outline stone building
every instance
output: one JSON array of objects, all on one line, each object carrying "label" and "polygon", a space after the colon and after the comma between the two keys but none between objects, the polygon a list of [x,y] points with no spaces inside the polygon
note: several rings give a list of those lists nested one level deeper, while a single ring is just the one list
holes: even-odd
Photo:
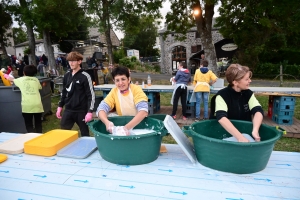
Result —
[{"label": "stone building", "polygon": [[[159,31],[159,37],[161,56],[161,72],[164,73],[172,74],[172,71],[176,70],[178,66],[179,62],[186,62],[188,68],[193,74],[197,67],[199,67],[201,55],[204,51],[200,38],[200,34],[198,32],[196,27],[190,29],[186,34],[186,39],[183,41],[179,41],[175,39],[176,33],[172,33],[167,35],[165,40],[163,36],[167,29],[165,28]],[[224,39],[222,35],[219,33],[218,28],[212,28],[212,39],[216,49],[217,58],[227,57],[232,58],[234,52],[237,47],[233,48],[233,50],[226,50],[222,47],[229,44],[234,46],[233,41],[229,39]]]}]

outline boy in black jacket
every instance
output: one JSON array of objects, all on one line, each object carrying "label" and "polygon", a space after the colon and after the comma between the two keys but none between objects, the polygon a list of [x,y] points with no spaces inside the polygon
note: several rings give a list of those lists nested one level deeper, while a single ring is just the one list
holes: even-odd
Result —
[{"label": "boy in black jacket", "polygon": [[[88,127],[86,123],[92,120],[92,114],[94,107],[95,99],[95,95],[91,78],[89,74],[84,71],[80,68],[80,64],[82,63],[83,57],[80,53],[76,52],[72,52],[68,54],[67,59],[71,68],[64,76],[63,83],[63,87],[62,94],[56,114],[57,118],[61,119],[61,128],[64,129],[71,130],[75,122],[79,126],[81,134],[81,136],[89,136],[89,132]],[[61,114],[63,106],[66,106],[62,117]]]}]

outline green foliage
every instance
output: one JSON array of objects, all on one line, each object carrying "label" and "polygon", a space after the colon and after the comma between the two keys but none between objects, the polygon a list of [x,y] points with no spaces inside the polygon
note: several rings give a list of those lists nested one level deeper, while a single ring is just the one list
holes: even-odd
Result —
[{"label": "green foliage", "polygon": [[26,53],[26,55],[30,54],[30,48],[28,46],[25,50],[24,48],[23,54],[25,55]]},{"label": "green foliage", "polygon": [[159,73],[161,71],[161,67],[158,65],[154,65],[154,68],[155,72]]},{"label": "green foliage", "polygon": [[259,58],[261,62],[270,62],[275,64],[280,62],[284,60],[287,60],[289,64],[295,64],[300,65],[300,58],[299,60],[300,50],[298,49],[284,49],[280,50],[275,53],[276,52],[265,51],[259,55]]},{"label": "green foliage", "polygon": [[32,0],[34,6],[32,12],[35,18],[35,22],[40,33],[41,31],[46,30],[51,32],[55,32],[56,35],[61,37],[63,36],[67,36],[69,32],[77,30],[77,25],[81,22],[84,17],[84,9],[80,8],[76,0],[63,0],[65,1],[57,0]]},{"label": "green foliage", "polygon": [[[299,1],[295,0],[287,1],[270,0],[266,1],[257,1],[238,0],[234,1],[221,1],[222,5],[219,9],[220,17],[218,17],[216,26],[221,28],[220,29],[221,34],[226,38],[232,38],[239,48],[237,56],[238,56],[239,63],[251,66],[255,68],[263,57],[264,63],[277,57],[280,56],[280,50],[290,48],[295,49],[299,49],[300,36],[299,31],[300,25],[299,21],[300,17],[299,11],[300,7]],[[279,62],[276,58],[274,62]]]},{"label": "green foliage", "polygon": [[125,57],[119,60],[119,64],[129,68],[130,69],[134,69],[135,65],[135,62],[131,62],[131,59],[129,57]]},{"label": "green foliage", "polygon": [[133,57],[130,57],[131,62],[137,62],[137,58],[135,56],[131,56]]},{"label": "green foliage", "polygon": [[105,33],[107,44],[109,58],[110,62],[113,62],[112,49],[112,44],[110,36],[110,31],[113,26],[121,30],[130,30],[133,32],[139,30],[139,24],[135,22],[137,22],[141,14],[146,13],[156,18],[161,16],[159,10],[162,6],[162,0],[142,0],[144,1],[136,0],[129,1],[121,0],[110,1],[88,0],[84,0],[80,2],[82,2],[86,9],[87,13],[93,15],[93,21],[95,26],[98,27],[100,32]]},{"label": "green foliage", "polygon": [[14,44],[16,45],[27,41],[27,34],[22,27],[14,27],[12,28],[13,34]]},{"label": "green foliage", "polygon": [[[259,64],[256,68],[252,69],[251,69],[256,78],[260,77],[263,78],[274,78],[278,75],[280,74],[280,65],[279,63],[275,64],[271,63],[261,63],[263,64]],[[300,78],[300,65],[287,65],[283,64],[283,74],[287,74]],[[289,78],[291,78],[290,76]]]},{"label": "green foliage", "polygon": [[119,63],[120,61],[120,59],[124,58],[126,56],[123,48],[120,48],[120,49],[113,51],[113,58],[116,63]]},{"label": "green foliage", "polygon": [[154,70],[153,66],[146,63],[145,65],[144,63],[145,70],[148,71],[154,71]]},{"label": "green foliage", "polygon": [[5,5],[7,4],[1,2],[0,7],[0,16],[1,20],[0,21],[0,44],[2,47],[6,47],[10,45],[8,38],[12,36],[8,31],[13,23],[12,20],[12,18],[10,14],[7,10],[8,5]]},{"label": "green foliage", "polygon": [[141,57],[154,56],[159,55],[159,54],[158,50],[153,48],[155,45],[156,41],[156,37],[158,37],[158,24],[155,18],[154,18],[150,16],[143,16],[139,18],[134,22],[138,25],[138,30],[137,30],[133,32],[130,28],[129,30],[125,30],[125,36],[123,40],[123,45],[129,48],[130,49],[138,49]]}]

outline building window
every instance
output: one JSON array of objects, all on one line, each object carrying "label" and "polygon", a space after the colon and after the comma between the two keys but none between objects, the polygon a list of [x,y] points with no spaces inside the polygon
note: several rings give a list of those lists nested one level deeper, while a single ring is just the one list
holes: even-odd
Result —
[{"label": "building window", "polygon": [[195,53],[201,51],[202,47],[201,45],[196,45],[198,46],[191,46],[191,53]]},{"label": "building window", "polygon": [[186,48],[183,46],[175,46],[172,51],[172,56],[173,60],[185,60],[186,58]]},{"label": "building window", "polygon": [[200,34],[197,30],[196,33],[196,38],[200,38]]}]

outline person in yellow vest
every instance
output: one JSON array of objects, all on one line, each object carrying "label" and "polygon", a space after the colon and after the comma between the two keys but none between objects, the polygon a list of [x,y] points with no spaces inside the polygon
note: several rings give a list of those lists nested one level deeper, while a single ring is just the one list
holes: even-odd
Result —
[{"label": "person in yellow vest", "polygon": [[107,75],[108,77],[109,72],[108,68],[103,66],[103,63],[102,66],[100,65],[101,70],[103,74],[104,82],[104,84],[108,84]]},{"label": "person in yellow vest", "polygon": [[140,86],[134,84],[130,84],[131,80],[130,75],[128,68],[120,66],[113,69],[111,74],[116,86],[117,87],[113,88],[103,101],[98,106],[96,113],[99,119],[105,124],[107,131],[112,132],[114,125],[111,121],[108,120],[107,116],[110,111],[114,109],[116,110],[117,115],[122,116],[134,116],[134,118],[123,127],[123,131],[127,136],[130,130],[140,123],[148,114],[148,99],[146,95]]},{"label": "person in yellow vest", "polygon": [[[212,71],[208,69],[208,61],[206,60],[201,60],[200,68],[196,70],[196,72],[194,78],[194,82],[193,84],[195,85],[194,90],[192,97],[195,95],[196,103],[196,117],[195,121],[200,121],[201,103],[203,100],[204,110],[204,115],[203,120],[205,120],[209,118],[208,113],[208,105],[210,89],[210,85],[211,85],[216,82],[217,78],[217,77]],[[192,100],[190,100],[190,102],[195,102]]]}]

